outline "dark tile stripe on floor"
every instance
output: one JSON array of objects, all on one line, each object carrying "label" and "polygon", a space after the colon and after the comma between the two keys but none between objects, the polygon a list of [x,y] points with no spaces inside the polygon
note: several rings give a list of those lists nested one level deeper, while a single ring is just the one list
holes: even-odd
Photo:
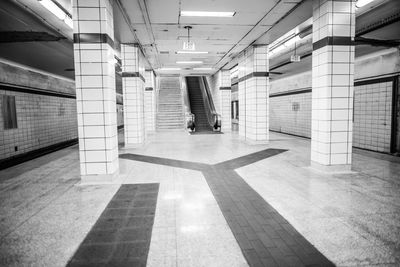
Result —
[{"label": "dark tile stripe on floor", "polygon": [[67,265],[71,267],[80,266],[146,266],[147,258],[150,245],[152,229],[153,226],[159,188],[159,184],[123,184],[111,200],[99,218],[81,244]]},{"label": "dark tile stripe on floor", "polygon": [[270,205],[233,170],[279,154],[287,150],[277,149],[267,149],[261,151],[213,165],[138,155],[123,154],[119,156],[122,158],[163,165],[202,171],[205,178],[221,210],[246,259],[250,266],[335,266],[299,233]]}]

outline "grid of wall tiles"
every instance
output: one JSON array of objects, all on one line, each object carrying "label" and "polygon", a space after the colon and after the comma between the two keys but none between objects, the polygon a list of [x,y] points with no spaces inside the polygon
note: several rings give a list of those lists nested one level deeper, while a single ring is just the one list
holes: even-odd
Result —
[{"label": "grid of wall tiles", "polygon": [[353,146],[366,149],[382,152],[390,153],[391,135],[392,103],[392,92],[393,82],[383,82],[364,85],[355,86],[354,110]]},{"label": "grid of wall tiles", "polygon": [[228,70],[220,70],[221,76],[220,80],[219,101],[219,111],[221,115],[222,125],[222,129],[220,130],[227,132],[231,131],[231,97],[231,89],[227,89],[231,87],[230,71]]},{"label": "grid of wall tiles", "polygon": [[[101,179],[98,175],[105,177],[113,177],[119,169],[118,154],[117,123],[115,82],[114,50],[110,43],[100,41],[105,39],[113,41],[113,15],[112,6],[109,0],[85,1],[73,0],[74,36],[98,36],[97,40],[75,40],[74,44],[75,70],[78,121],[79,145],[82,178],[92,176],[96,179]],[[99,38],[102,36],[107,38]]]},{"label": "grid of wall tiles", "polygon": [[280,96],[274,97],[270,97],[270,129],[275,131],[308,137],[311,137],[311,93],[310,92],[306,93]]},{"label": "grid of wall tiles", "polygon": [[[340,0],[313,0],[313,44],[312,67],[312,129],[311,160],[321,165],[351,165],[352,139],[353,95],[354,71],[354,46],[350,43],[354,39],[355,21],[355,3],[351,0],[346,1]],[[337,44],[329,42],[339,39],[346,41]]]},{"label": "grid of wall tiles", "polygon": [[[146,133],[149,132],[154,132],[156,129],[156,125],[155,121],[156,117],[156,113],[155,92],[155,76],[153,71],[151,70],[146,70],[145,73],[145,85],[146,89],[144,95],[144,107],[145,125],[145,129]],[[147,88],[151,88],[151,90],[149,89]]]},{"label": "grid of wall tiles", "polygon": [[[353,129],[353,146],[370,150],[390,153],[392,109],[392,82],[382,82],[365,85],[354,86],[354,106]],[[275,131],[307,137],[311,137],[311,93],[308,92],[299,94],[282,96],[270,97],[270,129]],[[299,106],[299,111],[293,110],[293,103],[297,102]]]},{"label": "grid of wall tiles", "polygon": [[221,130],[227,132],[231,130],[231,91],[229,88],[231,87],[230,80],[230,70],[220,70],[213,75],[207,78],[208,83],[209,83],[213,99],[213,102],[217,112],[221,115],[222,125]]},{"label": "grid of wall tiles", "polygon": [[[239,101],[239,135],[253,141],[268,141],[269,137],[269,112],[268,108],[269,104],[269,79],[266,75],[269,69],[267,56],[268,52],[268,46],[251,46],[239,55],[238,69],[239,67],[239,91],[238,95]],[[259,75],[260,73],[264,73],[264,75]]]},{"label": "grid of wall tiles", "polygon": [[145,88],[143,58],[141,61],[141,53],[138,47],[133,44],[121,44],[122,69],[122,73],[124,108],[124,120],[125,146],[134,145],[142,144],[145,140],[144,93]]},{"label": "grid of wall tiles", "polygon": [[0,112],[2,109],[1,95],[6,95],[15,96],[17,117],[17,128],[5,130],[2,113],[0,116],[0,160],[8,158],[66,141],[78,138],[76,110],[76,100],[72,98],[66,98],[62,97],[41,95],[22,92],[9,91],[0,89]]}]

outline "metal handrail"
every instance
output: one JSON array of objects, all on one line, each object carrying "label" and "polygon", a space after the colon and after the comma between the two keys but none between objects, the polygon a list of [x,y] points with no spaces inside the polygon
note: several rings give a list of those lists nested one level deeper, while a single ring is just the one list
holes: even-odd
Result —
[{"label": "metal handrail", "polygon": [[209,125],[213,127],[213,130],[220,131],[221,131],[221,116],[216,111],[208,84],[206,78],[207,77],[201,76],[203,77],[199,77],[199,82],[203,98],[203,102],[206,110],[207,120],[208,118]]},{"label": "metal handrail", "polygon": [[186,128],[192,130],[190,131],[194,131],[195,127],[195,116],[192,112],[191,114],[191,109],[189,97],[188,90],[185,78],[181,76],[180,78],[182,97],[183,95],[183,103],[185,115],[185,122]]}]

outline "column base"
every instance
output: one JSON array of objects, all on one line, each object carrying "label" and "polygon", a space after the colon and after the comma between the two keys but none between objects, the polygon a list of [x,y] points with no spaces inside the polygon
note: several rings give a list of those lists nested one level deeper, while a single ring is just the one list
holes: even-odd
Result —
[{"label": "column base", "polygon": [[320,172],[329,173],[355,173],[355,172],[351,170],[352,165],[350,164],[331,165],[323,165],[319,163],[312,161],[311,160],[311,164],[310,168],[316,170]]},{"label": "column base", "polygon": [[81,181],[75,185],[79,186],[91,185],[108,184],[122,184],[122,180],[119,174],[119,171],[114,172],[116,173],[110,174],[88,175],[81,175]]},{"label": "column base", "polygon": [[255,140],[243,137],[241,137],[243,141],[245,141],[247,144],[252,145],[267,145],[269,144],[269,140]]}]

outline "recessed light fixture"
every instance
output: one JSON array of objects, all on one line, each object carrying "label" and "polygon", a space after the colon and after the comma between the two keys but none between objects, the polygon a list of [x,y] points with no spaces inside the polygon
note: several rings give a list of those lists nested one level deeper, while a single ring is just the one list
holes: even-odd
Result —
[{"label": "recessed light fixture", "polygon": [[207,54],[210,52],[204,51],[191,51],[185,50],[187,51],[178,51],[175,53],[180,54]]},{"label": "recessed light fixture", "polygon": [[234,16],[236,12],[221,12],[203,11],[181,11],[180,14],[181,16],[200,17],[232,17]]},{"label": "recessed light fixture", "polygon": [[356,5],[357,9],[358,8],[362,7],[372,2],[373,1],[375,0],[357,0]]},{"label": "recessed light fixture", "polygon": [[200,61],[176,61],[177,64],[201,64],[204,62]]},{"label": "recessed light fixture", "polygon": [[164,68],[160,68],[157,70],[162,71],[172,71],[181,70],[181,68],[170,67],[166,67]]},{"label": "recessed light fixture", "polygon": [[44,7],[58,18],[61,20],[62,20],[71,28],[73,28],[73,25],[72,16],[66,11],[57,3],[52,0],[39,0],[39,3],[43,5]]},{"label": "recessed light fixture", "polygon": [[207,70],[211,70],[214,68],[208,67],[201,67],[199,68],[193,68],[193,70],[201,70],[202,71]]}]

